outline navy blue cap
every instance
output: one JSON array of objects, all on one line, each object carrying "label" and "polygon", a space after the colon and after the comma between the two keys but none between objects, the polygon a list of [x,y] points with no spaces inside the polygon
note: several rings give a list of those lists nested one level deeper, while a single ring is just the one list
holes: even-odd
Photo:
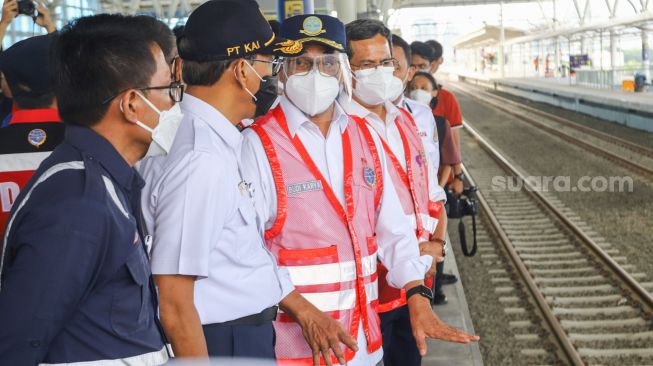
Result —
[{"label": "navy blue cap", "polygon": [[182,59],[200,62],[215,61],[242,58],[258,54],[281,56],[294,56],[302,53],[302,45],[296,42],[279,38],[273,31],[270,25],[254,0],[209,0],[192,12],[187,21],[182,37],[178,39],[179,53]]},{"label": "navy blue cap", "polygon": [[16,93],[16,86],[19,85],[29,88],[30,94],[41,94],[51,92],[53,89],[50,78],[49,59],[49,50],[53,35],[43,35],[29,38],[16,43],[0,54],[0,70],[4,75],[11,90]]},{"label": "navy blue cap", "polygon": [[283,21],[281,28],[281,33],[282,37],[302,43],[312,42],[320,44],[341,52],[345,52],[346,38],[345,26],[339,19],[325,15],[309,14],[311,15],[300,15],[291,17]]},{"label": "navy blue cap", "polygon": [[272,19],[274,20],[269,20],[268,22],[270,25],[274,33],[280,35],[281,31],[280,33],[281,23],[277,20]]}]

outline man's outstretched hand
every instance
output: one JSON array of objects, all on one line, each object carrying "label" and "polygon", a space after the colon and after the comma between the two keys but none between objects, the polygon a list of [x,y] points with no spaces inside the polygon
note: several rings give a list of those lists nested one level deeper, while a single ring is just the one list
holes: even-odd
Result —
[{"label": "man's outstretched hand", "polygon": [[441,340],[451,342],[464,343],[475,342],[479,341],[480,337],[469,334],[459,329],[450,326],[441,321],[433,311],[427,298],[420,295],[414,295],[408,300],[408,304],[413,335],[415,337],[416,343],[421,355],[425,356],[427,352],[426,338]]},{"label": "man's outstretched hand", "polygon": [[332,361],[331,354],[333,353],[341,365],[345,364],[346,360],[340,344],[343,344],[354,352],[358,352],[358,347],[355,339],[344,329],[340,323],[318,309],[297,292],[293,291],[282,300],[280,304],[281,308],[296,320],[301,327],[304,337],[312,350],[314,366],[320,366],[320,357],[322,356],[325,366],[332,366]]}]

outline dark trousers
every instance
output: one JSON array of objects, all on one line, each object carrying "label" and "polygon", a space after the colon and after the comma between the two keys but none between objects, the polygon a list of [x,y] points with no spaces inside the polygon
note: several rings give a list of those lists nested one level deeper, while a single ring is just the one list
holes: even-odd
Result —
[{"label": "dark trousers", "polygon": [[406,305],[394,310],[380,314],[384,356],[383,357],[384,366],[420,366],[422,358],[417,347],[411,328],[408,306]]},{"label": "dark trousers", "polygon": [[433,291],[434,293],[438,293],[441,292],[442,284],[442,278],[444,266],[444,260],[443,262],[437,263],[436,266],[436,273],[434,282]]},{"label": "dark trousers", "polygon": [[267,322],[261,325],[222,325],[212,324],[203,326],[204,333],[207,345],[209,356],[213,357],[275,359],[275,334],[272,322]]}]

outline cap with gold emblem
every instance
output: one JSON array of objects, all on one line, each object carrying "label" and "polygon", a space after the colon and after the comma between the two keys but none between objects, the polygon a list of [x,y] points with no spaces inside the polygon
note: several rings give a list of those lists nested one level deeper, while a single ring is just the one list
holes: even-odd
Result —
[{"label": "cap with gold emblem", "polygon": [[301,43],[279,38],[272,29],[254,0],[209,0],[197,8],[189,17],[182,36],[177,40],[180,57],[185,60],[203,62],[233,59],[251,56],[257,54],[262,54],[280,56],[296,56],[302,53],[303,48]]},{"label": "cap with gold emblem", "polygon": [[325,15],[310,14],[312,15],[298,15],[284,20],[281,26],[281,36],[303,44],[311,42],[320,44],[341,52],[345,52],[346,36],[344,24],[336,18]]}]

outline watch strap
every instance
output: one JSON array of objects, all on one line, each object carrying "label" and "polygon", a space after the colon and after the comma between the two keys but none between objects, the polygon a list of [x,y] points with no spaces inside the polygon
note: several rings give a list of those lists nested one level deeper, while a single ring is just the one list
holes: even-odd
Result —
[{"label": "watch strap", "polygon": [[431,290],[427,287],[423,285],[419,285],[414,287],[409,290],[406,291],[406,300],[407,300],[414,295],[418,294],[430,300],[433,298],[433,294]]}]

